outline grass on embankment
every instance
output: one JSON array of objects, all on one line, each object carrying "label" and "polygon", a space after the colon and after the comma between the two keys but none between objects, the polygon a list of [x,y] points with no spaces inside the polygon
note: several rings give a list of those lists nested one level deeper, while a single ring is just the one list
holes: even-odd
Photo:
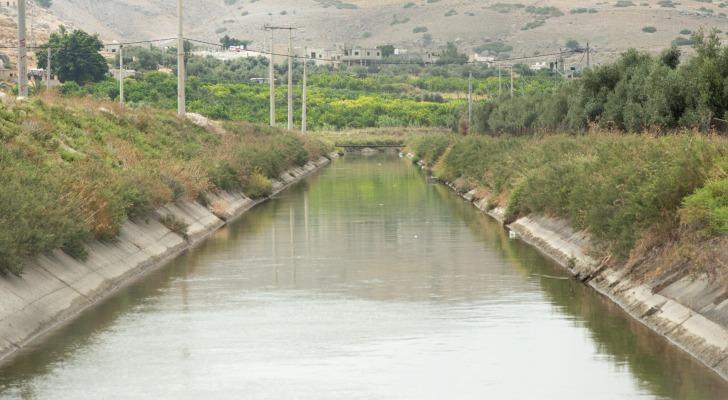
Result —
[{"label": "grass on embankment", "polygon": [[85,257],[84,242],[93,239],[109,240],[116,238],[125,219],[142,217],[160,205],[182,199],[205,201],[204,192],[218,190],[242,190],[251,197],[263,197],[271,192],[271,180],[287,168],[316,159],[330,151],[331,146],[318,140],[246,123],[231,123],[203,128],[188,121],[179,119],[171,112],[154,109],[124,109],[114,103],[103,103],[90,99],[67,99],[48,96],[25,102],[0,105],[0,269],[0,273],[21,273],[25,259],[60,247],[77,258]]},{"label": "grass on embankment", "polygon": [[[693,134],[684,134],[657,138],[634,135],[547,136],[536,138],[427,136],[413,137],[408,140],[410,150],[433,166],[435,174],[468,190],[479,187],[481,196],[487,197],[491,206],[505,207],[508,221],[533,213],[543,213],[568,219],[575,228],[589,231],[603,254],[610,254],[620,260],[640,258],[653,249],[671,243],[677,248],[670,253],[671,263],[677,264],[689,262],[706,270],[727,272],[728,200],[728,141]],[[703,253],[705,263],[696,261],[696,253]]]}]

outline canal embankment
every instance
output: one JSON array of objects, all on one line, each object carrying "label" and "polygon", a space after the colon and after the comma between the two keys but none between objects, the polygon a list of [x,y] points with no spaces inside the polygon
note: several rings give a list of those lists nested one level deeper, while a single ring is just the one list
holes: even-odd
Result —
[{"label": "canal embankment", "polygon": [[[555,159],[545,160],[535,153],[519,154],[524,160],[513,160],[515,152],[524,150],[518,140],[485,139],[475,144],[489,146],[478,151],[498,150],[505,154],[500,156],[488,155],[489,161],[510,158],[509,162],[533,163],[534,170],[518,171],[486,163],[473,165],[480,161],[476,157],[452,153],[459,150],[450,141],[440,138],[419,146],[431,154],[421,158],[411,152],[407,155],[424,168],[440,176],[442,182],[480,210],[497,220],[517,238],[534,247],[564,268],[577,279],[610,299],[632,317],[728,380],[728,294],[724,280],[723,262],[725,245],[720,235],[701,235],[698,244],[685,237],[690,228],[683,224],[674,229],[672,236],[663,233],[656,239],[650,237],[656,229],[645,229],[645,225],[635,222],[630,228],[643,230],[629,233],[638,239],[627,255],[620,255],[605,243],[603,232],[595,232],[595,225],[584,224],[579,229],[567,215],[576,202],[575,196],[584,196],[587,189],[579,188],[580,193],[573,193],[576,189],[558,185],[579,185],[593,182],[596,189],[608,179],[612,170],[598,168],[572,171],[578,158],[591,163],[604,163],[590,150],[580,154],[568,154],[569,146],[580,139],[549,139],[563,152]],[[632,184],[636,189],[643,183],[646,188],[634,191],[626,182],[616,187],[615,200],[595,210],[606,222],[604,228],[616,222],[631,205],[630,201],[646,208],[664,204],[672,186],[688,195],[702,187],[699,182],[695,188],[677,187],[688,180],[666,181],[659,174],[672,178],[669,164],[674,160],[655,161],[663,170],[651,167],[640,170],[646,163],[636,158],[640,154],[636,153],[633,163]],[[701,166],[681,164],[686,174],[694,178],[702,170],[716,170],[711,161],[722,156],[723,143],[715,145],[703,141],[704,150],[697,151]],[[698,138],[665,139],[665,144],[627,137],[623,142],[643,142],[653,148],[655,160],[662,155],[654,149],[669,144],[677,151],[689,142],[702,140]],[[667,209],[654,213],[668,221],[677,217],[690,201],[676,195],[675,208],[671,216]],[[544,198],[551,196],[554,200],[530,200],[526,198],[529,192]],[[570,215],[578,217],[586,213],[583,207]],[[655,201],[651,203],[649,190],[656,190]],[[599,140],[587,139],[593,145],[600,146]],[[547,205],[537,212],[539,201]],[[704,177],[709,186],[714,178]],[[639,210],[643,215],[650,212],[644,208]],[[663,224],[662,229],[670,231],[670,227]],[[623,141],[619,137],[606,140]],[[613,193],[605,193],[603,197],[611,197]]]},{"label": "canal embankment", "polygon": [[[0,360],[7,358],[39,337],[53,330],[109,296],[202,242],[214,232],[269,198],[253,199],[238,191],[217,191],[206,194],[207,206],[195,201],[179,201],[162,206],[149,215],[123,222],[119,237],[112,241],[94,241],[87,244],[88,257],[82,261],[70,256],[59,249],[37,257],[25,266],[22,276],[8,275],[0,279],[0,292],[2,296],[0,303]],[[331,159],[338,157],[338,153],[332,153],[325,157],[285,171],[278,179],[272,180],[272,197],[309,175],[328,165]],[[162,222],[171,217],[185,225],[184,232],[175,232]]]},{"label": "canal embankment", "polygon": [[46,94],[30,101],[16,102],[6,99],[0,113],[0,230],[0,359],[24,347],[35,338],[69,320],[123,286],[203,241],[212,233],[247,210],[328,163],[334,147],[312,137],[269,127],[239,122],[213,121],[193,113],[182,119],[172,112],[141,107],[126,107],[92,98],[68,99]]}]

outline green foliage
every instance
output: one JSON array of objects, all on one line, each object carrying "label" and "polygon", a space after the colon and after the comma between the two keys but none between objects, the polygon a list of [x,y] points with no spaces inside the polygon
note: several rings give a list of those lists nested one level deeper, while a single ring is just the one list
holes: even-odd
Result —
[{"label": "green foliage", "polygon": [[392,45],[383,45],[377,47],[381,52],[381,54],[383,58],[387,58],[393,56],[395,52],[395,47]]},{"label": "green foliage", "polygon": [[51,34],[48,43],[44,45],[36,52],[39,65],[47,65],[47,47],[54,48],[52,55],[51,70],[62,82],[71,81],[81,84],[100,81],[108,74],[108,67],[106,62],[99,52],[104,47],[97,35],[92,36],[81,30],[67,31],[65,27],[61,27],[59,31]]},{"label": "green foliage", "polygon": [[[358,128],[384,126],[424,126],[453,127],[456,113],[463,101],[449,101],[440,93],[467,92],[467,78],[460,76],[420,76],[401,75],[397,72],[359,77],[341,73],[319,72],[313,71],[309,77],[308,106],[308,127],[313,130]],[[250,59],[233,63],[220,63],[215,60],[192,58],[188,64],[188,72],[194,76],[189,79],[187,89],[188,109],[216,119],[249,121],[263,123],[268,121],[268,86],[251,83],[250,77],[267,75],[267,64],[264,60]],[[176,109],[176,77],[158,72],[149,72],[138,78],[130,78],[126,80],[125,92],[127,101],[137,105],[149,105],[169,109]],[[117,81],[110,79],[99,83],[82,87],[75,84],[66,84],[61,87],[61,93],[68,95],[90,94],[100,98],[115,99],[119,96]],[[286,87],[278,87],[276,95],[280,105],[285,103]],[[493,86],[494,80],[479,82],[474,89],[479,92],[486,92],[486,85]],[[278,107],[277,121],[285,121],[287,112],[286,107]],[[294,107],[296,120],[300,114],[301,102],[295,102]],[[295,99],[301,99],[300,86],[296,86]],[[448,72],[449,68],[432,70]],[[227,83],[215,83],[222,79]],[[297,69],[296,78],[301,77]]]},{"label": "green foliage", "polygon": [[[672,226],[678,221],[678,212],[685,197],[704,185],[719,153],[727,151],[724,144],[694,135],[671,136],[655,139],[633,135],[572,137],[557,135],[541,138],[512,138],[468,137],[456,140],[442,162],[441,177],[451,181],[461,177],[477,183],[490,191],[492,201],[503,198],[508,220],[533,213],[547,213],[569,219],[574,227],[587,230],[618,257],[626,257],[644,230],[659,226]],[[685,202],[686,207],[699,210],[690,221],[705,221],[704,215],[710,215],[709,221],[720,226],[725,223],[726,185],[710,184]],[[412,138],[412,148],[439,148],[446,138],[433,136]]]},{"label": "green foliage", "polygon": [[709,183],[704,187],[698,190],[692,195],[686,198],[683,210],[681,210],[682,222],[691,227],[702,231],[710,235],[718,235],[716,234],[728,235],[728,179],[715,180]]},{"label": "green foliage", "polygon": [[226,35],[219,40],[219,41],[224,48],[227,48],[237,46],[241,46],[245,48],[253,42],[249,40],[242,40],[230,37],[229,35]]},{"label": "green foliage", "polygon": [[247,196],[254,199],[262,198],[268,196],[272,193],[272,184],[269,178],[259,173],[254,173],[249,176],[243,186],[243,189]]},{"label": "green foliage", "polygon": [[[142,219],[160,205],[173,201],[200,199],[207,190],[249,190],[252,198],[270,194],[271,182],[263,173],[277,178],[283,170],[317,159],[333,149],[318,139],[240,123],[229,124],[225,130],[205,130],[164,110],[123,108],[114,103],[105,103],[95,99],[45,98],[0,106],[0,187],[0,273],[21,274],[24,262],[36,255],[59,248],[75,257],[82,258],[86,255],[85,244],[89,239],[112,240],[119,234],[122,225],[128,218]],[[174,221],[167,221],[175,231],[183,231]]]},{"label": "green foliage", "polygon": [[678,130],[683,128],[706,130],[710,127],[712,118],[723,118],[728,110],[728,67],[728,48],[722,46],[716,31],[706,34],[701,31],[692,37],[696,56],[684,64],[680,65],[681,51],[676,45],[656,56],[634,50],[627,51],[614,63],[585,70],[579,80],[552,80],[540,90],[518,93],[514,99],[498,99],[489,105],[476,107],[474,132],[486,132],[529,134],[535,131],[583,131],[590,126],[632,132]]},{"label": "green foliage", "polygon": [[419,135],[408,138],[407,145],[419,158],[431,165],[433,164],[443,155],[454,139],[448,136],[442,135]]}]

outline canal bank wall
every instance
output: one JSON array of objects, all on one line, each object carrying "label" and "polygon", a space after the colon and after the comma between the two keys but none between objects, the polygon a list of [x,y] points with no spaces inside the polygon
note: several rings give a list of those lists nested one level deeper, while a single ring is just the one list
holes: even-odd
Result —
[{"label": "canal bank wall", "polygon": [[[85,261],[78,261],[59,249],[30,261],[21,277],[13,276],[0,277],[0,363],[41,336],[61,326],[89,308],[150,272],[166,264],[177,256],[199,244],[220,228],[234,220],[253,207],[269,199],[252,200],[241,192],[223,192],[206,194],[206,205],[190,201],[182,201],[163,206],[144,219],[129,221],[123,224],[119,238],[112,242],[93,241],[87,245],[88,257]],[[273,180],[273,196],[328,164],[339,154],[333,153],[314,162],[285,171],[277,180]],[[186,225],[185,232],[174,233],[160,221],[172,218]]]},{"label": "canal bank wall", "polygon": [[[689,354],[728,381],[728,294],[722,286],[705,278],[686,275],[674,275],[645,281],[623,265],[611,265],[608,258],[598,259],[592,256],[592,241],[588,232],[574,230],[566,220],[539,215],[532,215],[521,218],[509,224],[505,224],[505,209],[491,206],[487,199],[478,197],[481,191],[451,182],[442,182],[465,200],[484,213],[493,218],[511,232],[511,236],[519,239],[532,246],[567,270],[570,274],[620,306],[626,313]],[[426,170],[425,165],[420,161],[419,166]]]}]

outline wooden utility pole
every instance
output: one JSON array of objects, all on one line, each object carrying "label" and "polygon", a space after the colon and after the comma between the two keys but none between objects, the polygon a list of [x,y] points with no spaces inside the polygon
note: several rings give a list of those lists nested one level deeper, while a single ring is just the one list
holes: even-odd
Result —
[{"label": "wooden utility pole", "polygon": [[51,79],[52,79],[51,66],[52,48],[51,50],[50,44],[47,50],[46,77],[46,90],[50,89]]},{"label": "wooden utility pole", "polygon": [[289,37],[288,60],[288,121],[287,128],[289,131],[293,130],[294,125],[293,106],[293,29],[289,29]]},{"label": "wooden utility pole", "polygon": [[[293,31],[299,28],[265,25],[264,29],[273,31],[278,30],[289,30],[288,68],[288,122],[287,126],[289,131],[293,129]],[[275,117],[273,114],[275,109],[274,100],[274,90],[271,90],[271,120],[273,125],[275,121]],[[273,49],[271,52],[271,64],[273,63]]]},{"label": "wooden utility pole", "polygon": [[28,98],[28,82],[27,59],[26,19],[26,0],[19,0],[18,3],[18,98]]},{"label": "wooden utility pole", "polygon": [[511,78],[510,87],[510,97],[513,98],[514,94],[514,72],[513,65],[511,65],[511,66],[510,70],[511,74],[510,80]]},{"label": "wooden utility pole", "polygon": [[301,131],[304,135],[307,131],[307,64],[308,50],[304,48],[303,71],[303,76],[302,99],[302,106],[301,127]]},{"label": "wooden utility pole", "polygon": [[124,96],[124,74],[123,51],[123,45],[120,44],[119,49],[119,78],[120,100],[120,105],[124,105],[125,101]]},{"label": "wooden utility pole", "polygon": [[590,68],[590,45],[587,41],[586,52],[587,68]]},{"label": "wooden utility pole", "polygon": [[473,89],[472,82],[472,71],[469,75],[468,88],[468,124],[467,133],[469,134],[471,131],[472,122],[473,102],[472,93]]},{"label": "wooden utility pole", "polygon": [[502,72],[502,68],[500,64],[498,66],[498,75],[499,93],[498,91],[499,99],[502,95],[502,78],[501,80]]},{"label": "wooden utility pole", "polygon": [[183,0],[177,0],[178,24],[178,41],[177,45],[178,65],[177,64],[178,70],[177,72],[178,76],[178,116],[183,117],[186,115],[185,71],[185,56],[184,43],[183,20]]},{"label": "wooden utility pole", "polygon": [[276,122],[276,108],[275,85],[274,56],[274,42],[275,30],[271,29],[270,56],[269,69],[269,73],[270,109],[270,126],[275,128]]}]

